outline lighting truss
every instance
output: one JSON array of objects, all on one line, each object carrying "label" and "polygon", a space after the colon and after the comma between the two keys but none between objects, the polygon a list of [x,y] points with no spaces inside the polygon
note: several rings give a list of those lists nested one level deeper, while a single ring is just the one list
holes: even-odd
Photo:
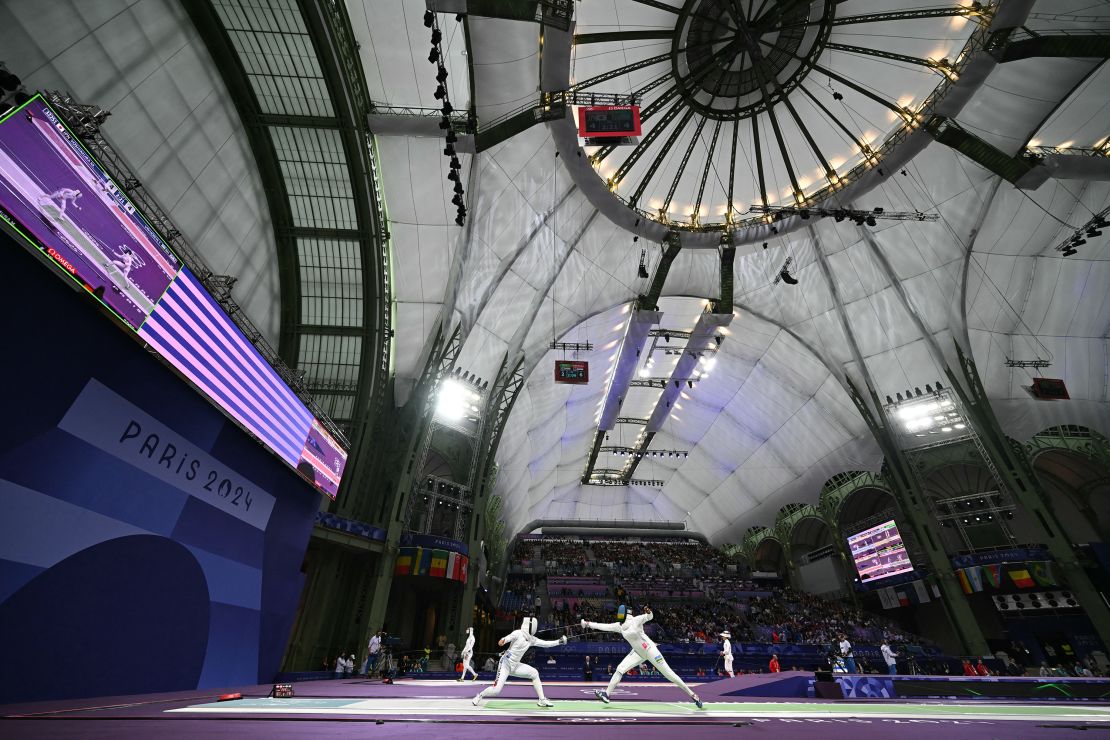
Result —
[{"label": "lighting truss", "polygon": [[441,421],[458,423],[465,419],[472,422],[477,422],[480,417],[482,400],[481,393],[476,387],[457,377],[448,377],[441,382],[437,390],[436,409],[436,418]]},{"label": "lighting truss", "polygon": [[1073,234],[1056,246],[1055,250],[1063,253],[1064,256],[1071,256],[1077,253],[1077,247],[1086,244],[1088,238],[1096,238],[1104,235],[1102,230],[1110,225],[1106,217],[1110,212],[1110,205],[1093,215],[1087,223],[1075,230]]},{"label": "lighting truss", "polygon": [[788,206],[774,206],[752,205],[747,212],[769,215],[772,222],[782,220],[788,217],[797,216],[803,219],[808,219],[814,216],[823,217],[831,216],[838,222],[846,219],[854,221],[858,224],[874,225],[875,220],[910,221],[925,222],[939,220],[939,214],[916,211],[912,212],[890,212],[879,206],[871,210],[840,208]]},{"label": "lighting truss", "polygon": [[588,342],[580,343],[575,342],[571,343],[563,342],[556,342],[554,341],[550,343],[549,348],[553,350],[571,351],[575,352],[582,351],[593,351],[594,347],[592,343]]},{"label": "lighting truss", "polygon": [[887,416],[897,427],[911,447],[929,446],[948,443],[972,435],[970,424],[952,391],[944,388],[939,383],[935,391],[927,384],[927,392],[923,394],[917,388],[912,396],[908,390],[904,399],[899,392],[897,401],[892,401],[888,395],[885,408]]},{"label": "lighting truss", "polygon": [[1052,364],[1050,361],[1038,359],[1034,360],[1016,360],[1006,357],[1005,360],[1005,366],[1013,368],[1044,368],[1048,367]]},{"label": "lighting truss", "polygon": [[633,485],[655,487],[663,487],[664,481],[657,479],[631,479],[626,481],[622,478],[615,478],[594,475],[586,483],[587,485],[608,486],[622,486]]},{"label": "lighting truss", "polygon": [[684,458],[688,457],[688,451],[672,449],[644,450],[635,447],[619,446],[603,446],[600,451],[610,453],[619,456],[641,458]]}]

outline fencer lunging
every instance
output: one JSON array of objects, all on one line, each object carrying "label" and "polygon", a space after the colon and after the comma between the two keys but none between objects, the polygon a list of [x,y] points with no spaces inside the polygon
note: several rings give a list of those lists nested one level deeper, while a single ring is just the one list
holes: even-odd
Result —
[{"label": "fencer lunging", "polygon": [[734,659],[730,640],[731,636],[730,632],[726,630],[719,634],[723,640],[721,651],[721,655],[723,656],[725,673],[730,677],[734,677],[733,665]]},{"label": "fencer lunging", "polygon": [[472,664],[475,639],[472,627],[468,627],[466,640],[461,652],[462,672],[461,677],[457,680],[461,682],[465,680],[468,671],[473,674],[472,680],[476,680],[479,677]]},{"label": "fencer lunging", "polygon": [[528,648],[535,647],[551,648],[566,643],[568,639],[564,636],[554,641],[542,640],[535,637],[538,620],[534,617],[524,617],[521,628],[498,640],[499,646],[507,646],[498,665],[495,683],[478,694],[472,701],[476,707],[483,698],[499,695],[507,680],[511,676],[530,680],[537,694],[539,707],[550,707],[554,706],[545,696],[538,672],[534,667],[520,663]]},{"label": "fencer lunging", "polygon": [[651,666],[687,694],[699,709],[703,706],[699,698],[669,666],[654,641],[645,634],[643,625],[653,618],[652,609],[645,607],[643,614],[636,616],[627,615],[628,609],[624,604],[618,608],[617,623],[597,623],[581,620],[581,627],[603,631],[620,633],[633,649],[622,661],[613,674],[606,691],[595,691],[595,696],[605,703],[610,703],[610,695],[616,688],[627,671],[646,661]]}]

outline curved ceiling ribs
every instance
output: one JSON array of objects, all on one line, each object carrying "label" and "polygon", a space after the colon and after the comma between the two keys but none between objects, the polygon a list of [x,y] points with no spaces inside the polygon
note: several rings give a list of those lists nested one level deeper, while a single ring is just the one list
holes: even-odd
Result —
[{"label": "curved ceiling ribs", "polygon": [[320,4],[254,3],[243,0],[215,0],[184,4],[222,72],[251,141],[266,188],[277,241],[281,291],[281,354],[303,375],[305,386],[328,416],[350,437],[362,429],[380,401],[388,371],[389,308],[387,235],[370,140],[365,129],[365,108],[369,102],[359,67],[344,57],[352,51],[345,14]]}]

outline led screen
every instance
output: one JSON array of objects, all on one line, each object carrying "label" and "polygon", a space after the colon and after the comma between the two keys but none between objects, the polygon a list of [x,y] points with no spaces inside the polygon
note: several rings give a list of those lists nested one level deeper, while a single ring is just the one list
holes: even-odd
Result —
[{"label": "led screen", "polygon": [[860,578],[864,583],[912,571],[913,567],[894,520],[891,520],[848,537],[849,548]]},{"label": "led screen", "polygon": [[345,467],[346,452],[285,384],[148,223],[40,95],[0,120],[0,221],[63,273],[81,286],[238,423],[324,493],[334,498]]}]

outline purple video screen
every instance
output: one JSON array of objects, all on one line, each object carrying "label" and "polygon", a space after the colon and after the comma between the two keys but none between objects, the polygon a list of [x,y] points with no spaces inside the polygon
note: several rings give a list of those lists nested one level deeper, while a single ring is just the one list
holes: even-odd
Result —
[{"label": "purple video screen", "polygon": [[0,222],[59,271],[82,287],[235,421],[326,495],[336,497],[346,462],[346,452],[269,365],[40,95],[0,119]]},{"label": "purple video screen", "polygon": [[862,582],[865,583],[913,571],[913,567],[899,531],[893,519],[850,536],[847,540],[852,557]]}]

